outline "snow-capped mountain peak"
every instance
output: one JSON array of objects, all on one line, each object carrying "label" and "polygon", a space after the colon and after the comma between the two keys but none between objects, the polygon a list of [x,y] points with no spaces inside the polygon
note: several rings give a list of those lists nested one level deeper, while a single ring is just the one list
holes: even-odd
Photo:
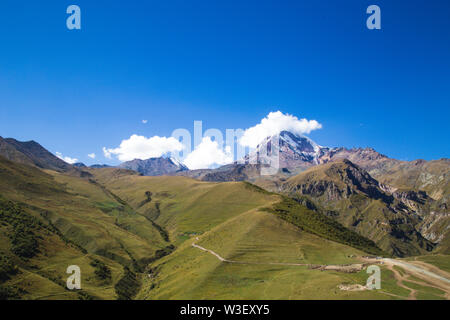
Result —
[{"label": "snow-capped mountain peak", "polygon": [[305,136],[300,135],[287,131],[283,131],[278,134],[268,137],[257,146],[257,148],[244,158],[244,162],[253,164],[268,163],[269,157],[278,156],[280,168],[307,167],[319,163],[318,160],[329,148],[323,147],[319,145],[309,138]]}]

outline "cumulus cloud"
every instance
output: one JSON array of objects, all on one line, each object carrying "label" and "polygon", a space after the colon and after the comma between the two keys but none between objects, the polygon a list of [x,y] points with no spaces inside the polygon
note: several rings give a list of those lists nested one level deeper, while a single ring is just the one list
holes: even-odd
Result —
[{"label": "cumulus cloud", "polygon": [[180,152],[184,147],[175,137],[163,137],[155,136],[148,138],[134,134],[129,139],[123,140],[118,148],[108,148],[104,147],[103,150],[105,157],[111,159],[112,155],[116,155],[120,161],[128,161],[136,159],[144,160],[150,158],[159,157],[170,152]]},{"label": "cumulus cloud", "polygon": [[92,159],[95,159],[96,158],[96,154],[95,153],[92,153],[88,154],[88,157]]},{"label": "cumulus cloud", "polygon": [[56,152],[56,156],[62,160],[70,164],[73,164],[78,162],[78,159],[74,158],[66,157],[68,156],[63,156],[62,153],[58,152]]},{"label": "cumulus cloud", "polygon": [[203,138],[200,144],[185,158],[184,163],[189,169],[193,170],[198,169],[211,168],[216,166],[223,165],[227,164],[233,161],[233,156],[232,156],[230,147],[228,145],[224,150],[219,145],[217,141],[212,141],[210,137],[208,136]]},{"label": "cumulus cloud", "polygon": [[315,120],[299,119],[295,116],[276,111],[277,112],[271,112],[256,125],[245,130],[243,135],[239,141],[241,145],[251,147],[249,148],[254,148],[267,137],[277,134],[284,130],[299,134],[309,134],[311,131],[322,128],[321,124]]},{"label": "cumulus cloud", "polygon": [[105,158],[112,159],[112,155],[111,154],[106,147],[103,147],[103,153],[105,157]]}]

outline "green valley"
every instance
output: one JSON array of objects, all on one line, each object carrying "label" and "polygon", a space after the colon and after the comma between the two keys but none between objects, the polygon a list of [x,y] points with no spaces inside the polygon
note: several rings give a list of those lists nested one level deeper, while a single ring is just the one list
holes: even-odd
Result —
[{"label": "green valley", "polygon": [[[405,257],[409,263],[446,277],[448,256],[442,253],[442,244],[435,249],[435,244],[421,236],[415,227],[420,226],[420,218],[409,213],[403,202],[381,189],[377,182],[350,162],[334,162],[307,170],[287,180],[277,182],[279,187],[268,191],[246,181],[215,182],[198,180],[184,176],[143,176],[134,171],[118,168],[80,168],[70,167],[59,170],[41,167],[26,161],[15,162],[0,156],[0,299],[389,299],[448,298],[449,291],[446,285],[436,284],[432,278],[421,279],[414,268],[401,271],[384,258]],[[367,290],[367,267],[376,263],[382,270],[382,290]],[[78,265],[81,271],[81,290],[70,290],[66,288],[67,266]],[[410,240],[406,242],[399,234],[407,234]],[[390,224],[401,216],[402,223]]]}]

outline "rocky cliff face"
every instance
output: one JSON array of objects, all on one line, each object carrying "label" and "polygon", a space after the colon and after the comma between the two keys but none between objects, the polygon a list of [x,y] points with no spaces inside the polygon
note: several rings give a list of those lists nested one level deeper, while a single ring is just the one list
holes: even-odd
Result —
[{"label": "rocky cliff face", "polygon": [[305,195],[310,195],[314,197],[321,197],[325,194],[328,201],[345,199],[355,194],[362,193],[374,199],[386,199],[391,198],[379,187],[379,183],[374,179],[364,170],[359,167],[348,160],[344,160],[338,162],[316,167],[316,169],[309,170],[287,181],[284,185],[284,187],[295,191]]},{"label": "rocky cliff face", "polygon": [[349,149],[340,147],[338,148],[334,148],[329,150],[320,157],[318,161],[321,164],[337,161],[345,159],[349,160],[370,173],[373,176],[384,173],[392,167],[401,162],[395,159],[391,159],[384,155],[379,153],[371,148],[355,148]]},{"label": "rocky cliff face", "polygon": [[[427,239],[435,243],[439,243],[438,250],[442,247],[441,243],[450,236],[450,214],[441,212],[432,211],[424,217],[418,228],[421,234]],[[448,248],[442,248],[445,250],[450,251]]]},{"label": "rocky cliff face", "polygon": [[347,227],[376,242],[379,247],[386,251],[398,256],[403,256],[426,253],[435,247],[434,243],[421,234],[421,225],[424,218],[420,213],[414,210],[421,202],[426,195],[422,193],[398,192],[394,194],[387,192],[381,188],[379,182],[366,171],[348,160],[342,160],[313,167],[287,180],[281,187],[282,192],[296,199],[302,199],[306,196],[312,200],[316,206]]},{"label": "rocky cliff face", "polygon": [[438,160],[427,161],[423,160],[418,160],[407,162],[399,162],[383,172],[374,173],[374,177],[382,183],[393,186],[400,189],[404,189],[421,190],[426,192],[428,196],[446,205],[450,199],[450,159],[442,159]]}]

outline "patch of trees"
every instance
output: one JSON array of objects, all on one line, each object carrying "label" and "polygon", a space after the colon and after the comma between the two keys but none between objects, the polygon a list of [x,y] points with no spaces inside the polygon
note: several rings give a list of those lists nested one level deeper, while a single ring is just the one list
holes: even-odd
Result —
[{"label": "patch of trees", "polygon": [[2,252],[0,252],[0,300],[20,299],[21,295],[27,292],[14,286],[10,286],[3,284],[5,282],[11,279],[11,277],[19,273],[18,267]]},{"label": "patch of trees", "polygon": [[153,195],[151,191],[147,191],[145,192],[145,196],[146,198],[137,206],[140,207],[141,207],[148,203],[150,203],[152,200],[152,195]]},{"label": "patch of trees", "polygon": [[27,292],[23,290],[14,286],[8,286],[0,285],[0,301],[5,300],[15,300],[20,299],[21,295],[22,295]]},{"label": "patch of trees", "polygon": [[94,273],[98,279],[107,281],[111,281],[111,271],[109,267],[99,260],[95,259],[89,264],[95,268]]},{"label": "patch of trees", "polygon": [[39,246],[37,240],[38,236],[35,231],[45,228],[41,221],[23,211],[23,209],[18,205],[12,202],[0,198],[0,221],[5,222],[12,226],[12,232],[8,235],[11,242],[11,251],[18,256],[24,258],[32,258],[39,252],[38,248]]},{"label": "patch of trees", "polygon": [[272,207],[265,210],[275,214],[284,220],[291,223],[305,231],[333,241],[345,244],[361,250],[367,253],[377,255],[386,255],[373,241],[366,238],[353,231],[346,228],[340,223],[318,211],[312,211],[291,198],[283,197],[283,200]]},{"label": "patch of trees", "polygon": [[131,300],[138,292],[140,288],[140,282],[137,275],[131,271],[128,267],[124,266],[124,274],[122,278],[117,282],[115,286],[115,290],[119,300]]},{"label": "patch of trees", "polygon": [[17,267],[8,257],[3,254],[5,253],[0,253],[0,283],[4,282],[12,278],[10,277],[18,273],[19,271]]},{"label": "patch of trees", "polygon": [[36,239],[36,236],[32,229],[24,225],[19,225],[10,238],[12,246],[11,251],[18,256],[25,258],[31,258],[39,252],[38,247],[38,243]]},{"label": "patch of trees", "polygon": [[175,250],[175,246],[171,244],[171,245],[165,247],[156,251],[154,256],[150,258],[143,259],[142,262],[144,264],[149,264],[158,260],[168,255],[174,251]]},{"label": "patch of trees", "polygon": [[154,222],[154,221],[147,217],[146,217],[152,224],[153,227],[157,229],[161,236],[164,240],[164,241],[168,242],[170,241],[168,232],[162,227]]}]

